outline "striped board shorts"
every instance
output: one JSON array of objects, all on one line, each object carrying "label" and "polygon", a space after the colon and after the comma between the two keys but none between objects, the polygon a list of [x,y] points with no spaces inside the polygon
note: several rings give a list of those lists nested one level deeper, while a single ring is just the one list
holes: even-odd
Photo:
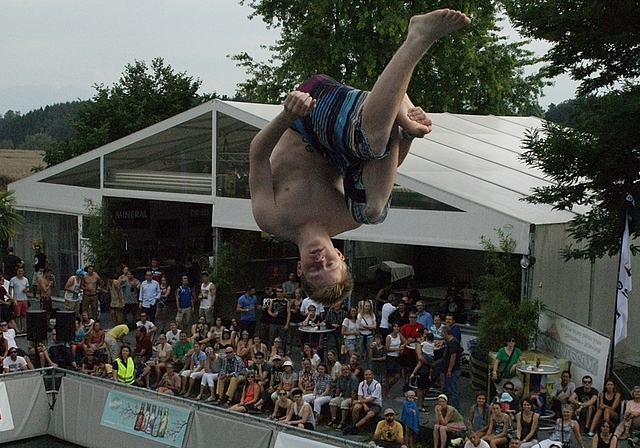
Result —
[{"label": "striped board shorts", "polygon": [[389,151],[388,147],[383,155],[377,156],[372,152],[366,135],[362,127],[362,114],[364,101],[369,92],[352,88],[340,83],[326,75],[315,75],[302,83],[296,90],[308,93],[316,100],[316,105],[312,113],[295,121],[290,127],[300,134],[312,150],[334,164],[342,174],[347,207],[356,222],[366,224],[377,224],[383,222],[387,215],[390,204],[390,198],[380,218],[373,222],[369,222],[366,216],[366,194],[362,179],[362,171],[365,163],[374,159],[386,157]]}]

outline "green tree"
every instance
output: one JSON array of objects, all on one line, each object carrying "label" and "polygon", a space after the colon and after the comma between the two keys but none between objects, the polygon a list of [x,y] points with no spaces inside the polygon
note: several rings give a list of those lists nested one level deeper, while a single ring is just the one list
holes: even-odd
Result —
[{"label": "green tree", "polygon": [[[592,259],[618,254],[623,223],[625,196],[628,192],[636,196],[640,163],[640,86],[636,83],[640,75],[640,29],[637,18],[640,13],[640,3],[631,0],[578,2],[570,1],[542,2],[531,0],[504,0],[509,16],[520,33],[528,37],[547,40],[552,47],[544,58],[548,63],[543,72],[551,76],[567,72],[580,83],[577,101],[570,105],[570,114],[564,118],[563,124],[546,123],[541,130],[530,132],[524,142],[523,161],[544,171],[555,184],[544,187],[535,188],[527,201],[550,204],[559,209],[573,210],[586,205],[587,211],[576,216],[570,223],[569,233],[581,246],[568,245],[561,251],[565,259]],[[631,231],[636,237],[640,228],[638,211],[632,211],[634,217]]]},{"label": "green tree", "polygon": [[16,203],[16,199],[11,190],[7,191],[0,191],[0,241],[5,241],[16,236],[17,228],[22,226],[24,223],[24,217],[16,212],[14,208]]},{"label": "green tree", "polygon": [[51,166],[128,135],[193,107],[216,96],[196,94],[202,82],[182,72],[177,72],[161,58],[154,58],[149,68],[143,60],[127,65],[119,81],[110,87],[101,84],[93,86],[97,91],[92,100],[81,104],[71,122],[75,135],[55,144],[45,152],[44,160],[47,166]]},{"label": "green tree", "polygon": [[[325,73],[344,83],[363,89],[370,89],[405,37],[409,18],[441,6],[439,2],[419,0],[409,2],[402,0],[368,0],[362,1],[323,0],[242,0],[254,9],[253,16],[261,16],[268,26],[281,28],[281,37],[270,49],[274,55],[268,62],[258,62],[245,52],[234,57],[252,78],[239,85],[241,94],[247,99],[276,104],[303,79],[317,73]],[[531,53],[523,48],[524,42],[509,43],[497,34],[497,23],[498,6],[493,1],[481,0],[472,3],[459,1],[450,2],[445,6],[462,10],[472,17],[473,23],[466,29],[443,39],[431,48],[428,56],[423,59],[416,69],[408,92],[413,101],[429,111],[442,112],[486,114],[541,114],[537,101],[543,82],[539,75],[524,76],[524,69],[536,61]]]},{"label": "green tree", "polygon": [[528,301],[520,302],[519,296],[520,284],[520,268],[517,257],[513,254],[516,244],[515,239],[498,229],[497,231],[499,242],[497,247],[489,238],[481,237],[481,244],[486,252],[485,265],[485,274],[479,278],[480,286],[480,297],[482,316],[479,322],[478,335],[478,348],[483,352],[496,351],[504,344],[508,337],[515,336],[518,347],[528,348],[537,331],[540,304],[536,301]]},{"label": "green tree", "polygon": [[86,201],[86,216],[84,220],[82,232],[82,237],[86,239],[86,259],[88,263],[94,265],[97,272],[114,276],[120,271],[121,255],[124,251],[126,235],[123,230],[118,227],[111,218],[110,212],[105,200],[99,205],[88,199]]}]

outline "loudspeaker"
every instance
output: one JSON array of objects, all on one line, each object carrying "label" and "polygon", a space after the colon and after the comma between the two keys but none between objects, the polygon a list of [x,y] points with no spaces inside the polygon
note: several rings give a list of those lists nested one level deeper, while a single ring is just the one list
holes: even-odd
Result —
[{"label": "loudspeaker", "polygon": [[74,340],[75,334],[75,319],[76,315],[74,311],[58,311],[56,314],[56,323],[55,327],[56,331],[56,340],[59,342],[69,342]]},{"label": "loudspeaker", "polygon": [[46,311],[42,310],[28,310],[26,318],[27,332],[27,340],[34,342],[47,342],[47,335],[48,323],[46,319]]}]

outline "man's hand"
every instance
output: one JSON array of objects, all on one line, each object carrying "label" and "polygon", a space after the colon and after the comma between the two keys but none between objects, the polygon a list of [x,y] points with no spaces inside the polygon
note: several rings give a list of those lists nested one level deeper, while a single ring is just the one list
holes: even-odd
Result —
[{"label": "man's hand", "polygon": [[307,92],[293,91],[287,95],[287,97],[284,102],[284,108],[285,112],[291,115],[296,119],[302,117],[311,113],[316,104],[316,100],[311,97]]}]

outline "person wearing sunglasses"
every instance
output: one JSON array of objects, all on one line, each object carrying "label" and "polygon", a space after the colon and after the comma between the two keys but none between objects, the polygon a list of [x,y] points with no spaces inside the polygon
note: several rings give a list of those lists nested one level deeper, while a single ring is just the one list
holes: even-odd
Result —
[{"label": "person wearing sunglasses", "polygon": [[523,357],[522,351],[516,347],[516,340],[515,336],[509,336],[504,347],[500,348],[493,363],[492,379],[496,386],[496,390],[502,390],[506,381],[511,381],[515,387],[515,394],[518,398],[522,397],[523,388],[523,384],[516,374],[516,367],[518,363],[522,361]]},{"label": "person wearing sunglasses", "polygon": [[3,372],[6,373],[16,372],[24,370],[28,370],[28,365],[24,357],[18,355],[18,351],[15,347],[8,350],[8,355],[3,361]]},{"label": "person wearing sunglasses", "polygon": [[574,408],[578,422],[582,430],[590,427],[592,419],[595,413],[595,408],[598,398],[598,391],[592,386],[593,380],[591,376],[585,375],[582,379],[582,386],[576,388],[572,395],[569,398],[569,402]]}]

